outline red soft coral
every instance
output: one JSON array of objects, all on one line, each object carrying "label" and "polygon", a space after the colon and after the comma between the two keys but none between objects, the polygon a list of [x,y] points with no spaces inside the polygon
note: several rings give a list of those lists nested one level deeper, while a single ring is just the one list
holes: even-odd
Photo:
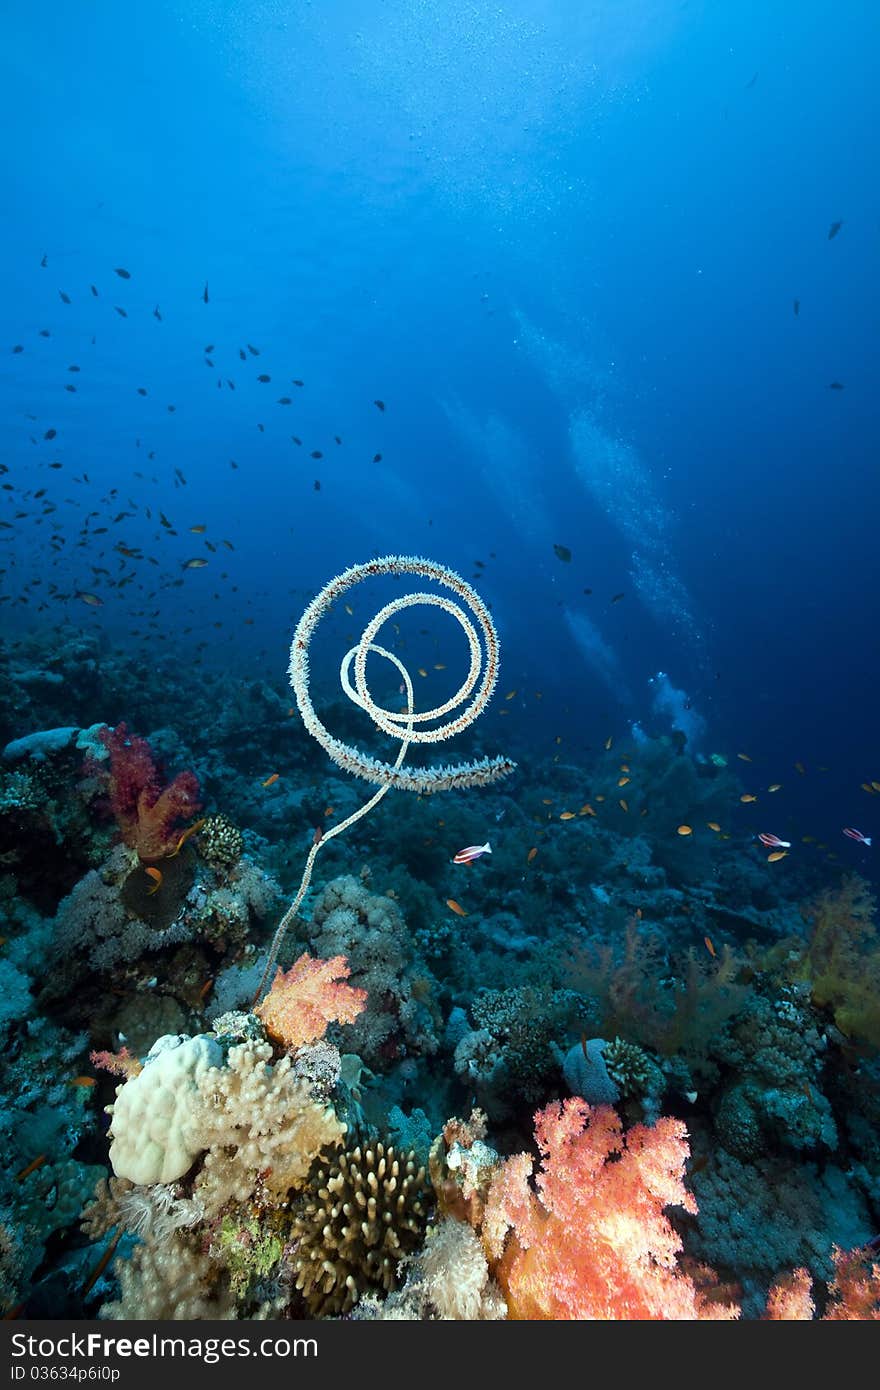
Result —
[{"label": "red soft coral", "polygon": [[110,805],[121,831],[125,844],[136,850],[143,863],[169,856],[177,848],[181,833],[177,822],[191,817],[200,810],[198,781],[193,771],[180,772],[164,790],[148,741],[130,733],[124,721],[114,729],[106,728],[98,733],[110,756],[109,791]]},{"label": "red soft coral", "polygon": [[663,1210],[673,1204],[694,1213],[696,1206],[682,1179],[689,1151],[684,1123],[662,1118],[653,1126],[637,1125],[624,1137],[619,1117],[611,1106],[592,1108],[579,1097],[549,1105],[535,1116],[536,1138],[543,1159],[536,1180],[539,1197],[531,1189],[532,1163],[525,1153],[506,1160],[492,1181],[482,1228],[483,1240],[507,1300],[509,1317],[519,1319],[655,1320],[738,1317],[738,1308],[706,1300],[693,1280],[677,1265],[682,1242]]}]

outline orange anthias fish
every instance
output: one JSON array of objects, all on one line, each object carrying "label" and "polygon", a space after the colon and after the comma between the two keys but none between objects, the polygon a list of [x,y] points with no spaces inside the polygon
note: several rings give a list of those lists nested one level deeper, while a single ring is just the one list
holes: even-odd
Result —
[{"label": "orange anthias fish", "polygon": [[536,857],[538,852],[537,847],[534,847],[529,850],[527,857],[527,862],[531,863]]},{"label": "orange anthias fish", "polygon": [[83,1075],[70,1079],[68,1085],[85,1088],[90,1088],[96,1086],[96,1079],[90,1076]]},{"label": "orange anthias fish", "polygon": [[20,1182],[43,1165],[47,1160],[47,1154],[41,1153],[24,1168],[15,1175],[15,1181]]},{"label": "orange anthias fish", "polygon": [[145,870],[146,875],[152,880],[153,886],[147,890],[148,895],[153,895],[159,890],[162,884],[163,878],[161,871],[157,868],[149,865]]},{"label": "orange anthias fish", "polygon": [[281,774],[273,773],[261,784],[264,789],[272,785],[278,780]]},{"label": "orange anthias fish", "polygon": [[468,915],[468,914],[455,899],[449,899],[445,901],[448,908],[457,915],[464,917]]},{"label": "orange anthias fish", "polygon": [[175,857],[189,838],[200,831],[206,823],[206,818],[201,818],[183,832],[180,836],[174,849],[168,857]]},{"label": "orange anthias fish", "polygon": [[711,956],[715,959],[717,953],[713,943],[710,937],[706,936],[704,938],[704,943]]}]

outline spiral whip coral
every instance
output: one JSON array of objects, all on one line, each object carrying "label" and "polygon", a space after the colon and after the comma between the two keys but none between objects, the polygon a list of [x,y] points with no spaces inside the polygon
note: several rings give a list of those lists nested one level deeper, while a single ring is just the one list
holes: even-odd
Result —
[{"label": "spiral whip coral", "polygon": [[[499,638],[489,611],[475,590],[453,570],[423,558],[391,555],[351,567],[325,585],[306,607],[295,629],[290,653],[289,678],[305,728],[340,768],[378,787],[372,798],[350,816],[322,834],[310,848],[298,892],[278,926],[254,1003],[259,999],[271,975],[282,941],[308,890],[315,858],[323,845],[370,812],[391,787],[422,793],[489,784],[514,771],[515,763],[503,757],[421,769],[402,768],[411,743],[441,743],[466,729],[486,708],[498,678]],[[320,620],[344,593],[366,578],[409,574],[435,582],[456,596],[417,591],[386,603],[366,626],[357,645],[346,653],[340,667],[340,682],[347,697],[367,713],[379,729],[401,741],[394,763],[382,762],[339,740],[326,728],[315,711],[309,688],[309,647]],[[469,670],[458,691],[443,704],[422,712],[415,712],[413,684],[409,672],[396,655],[374,641],[382,626],[402,610],[421,605],[439,608],[460,623],[470,654]],[[366,660],[370,652],[386,659],[397,669],[406,692],[406,710],[388,710],[375,702],[366,683]],[[433,722],[434,728],[420,727]]]}]

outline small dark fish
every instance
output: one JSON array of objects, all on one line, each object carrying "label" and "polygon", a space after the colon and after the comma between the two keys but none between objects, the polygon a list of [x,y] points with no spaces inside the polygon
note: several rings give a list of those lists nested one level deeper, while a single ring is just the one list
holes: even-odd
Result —
[{"label": "small dark fish", "polygon": [[793,312],[795,316],[799,316],[800,306],[800,300],[796,298],[793,301]]},{"label": "small dark fish", "polygon": [[203,293],[203,301],[206,305],[209,301],[208,284],[209,282],[205,282]]},{"label": "small dark fish", "polygon": [[312,450],[310,456],[314,459],[319,459],[323,457],[322,452],[317,450]]},{"label": "small dark fish", "polygon": [[50,330],[46,329],[39,330],[39,335],[45,338],[51,337]]},{"label": "small dark fish", "polygon": [[247,347],[249,352],[254,356],[260,356],[260,350],[256,347],[249,343],[248,342]]},{"label": "small dark fish", "polygon": [[240,358],[243,362],[247,360],[247,355],[244,350],[245,349],[239,348],[239,354]]},{"label": "small dark fish", "polygon": [[75,364],[68,365],[68,371],[72,373],[77,373],[81,370],[79,366]]},{"label": "small dark fish", "polygon": [[94,297],[98,297],[98,291],[95,285],[91,283],[90,288],[91,292]]},{"label": "small dark fish", "polygon": [[186,486],[186,480],[182,472],[179,468],[175,467],[174,470],[175,475],[178,479],[182,485]]},{"label": "small dark fish", "polygon": [[227,385],[229,389],[233,391],[236,390],[234,381],[230,379],[227,379]]},{"label": "small dark fish", "polygon": [[208,560],[202,557],[198,557],[189,560],[183,563],[182,567],[184,570],[201,568],[207,566]]},{"label": "small dark fish", "polygon": [[373,456],[372,462],[375,463],[381,462],[383,457],[381,453],[378,453]]},{"label": "small dark fish", "polygon": [[214,350],[215,346],[214,344],[210,344],[205,346],[204,350],[205,354],[211,354]]},{"label": "small dark fish", "polygon": [[19,354],[24,351],[24,347],[22,344],[18,344],[13,347],[12,352],[14,354]]},{"label": "small dark fish", "polygon": [[304,382],[299,379],[292,379],[292,384],[300,388],[304,386]]},{"label": "small dark fish", "polygon": [[70,393],[75,393],[77,389],[75,385],[71,384],[66,384],[65,390]]},{"label": "small dark fish", "polygon": [[291,436],[292,441],[298,446],[302,446],[302,441],[299,437],[295,436]]},{"label": "small dark fish", "polygon": [[147,396],[147,389],[142,387],[137,388],[137,393],[142,396]]},{"label": "small dark fish", "polygon": [[125,318],[128,316],[127,311],[123,308],[119,306],[114,306],[115,310],[121,317]]},{"label": "small dark fish", "polygon": [[553,549],[557,558],[566,563],[570,562],[572,558],[572,551],[566,546],[559,544],[554,544]]},{"label": "small dark fish", "polygon": [[116,274],[121,278],[127,280],[131,278],[130,272],[126,269],[121,267],[114,268]]},{"label": "small dark fish", "polygon": [[162,316],[160,312],[158,304],[154,307],[153,315],[156,319],[160,321],[162,320]]},{"label": "small dark fish", "polygon": [[593,591],[592,588],[583,588],[583,594],[588,596],[592,595]]},{"label": "small dark fish", "polygon": [[239,466],[236,461],[230,459],[230,466],[232,469],[237,470]]},{"label": "small dark fish", "polygon": [[62,302],[68,305],[71,304],[71,300],[69,296],[63,291],[59,289],[59,296]]},{"label": "small dark fish", "polygon": [[831,223],[828,233],[828,239],[831,240],[838,234],[843,224],[843,220],[839,220]]},{"label": "small dark fish", "polygon": [[378,399],[373,402],[381,412],[384,412],[386,407],[384,401]]},{"label": "small dark fish", "polygon": [[621,592],[612,596],[610,602],[613,604],[617,603],[622,600],[625,596],[625,592]]},{"label": "small dark fish", "polygon": [[57,431],[54,427],[49,429],[45,432],[43,436],[44,440],[51,440],[55,438],[57,434]]},{"label": "small dark fish", "polygon": [[176,411],[176,407],[173,403],[166,406],[169,413],[173,413]]},{"label": "small dark fish", "polygon": [[286,406],[291,404],[292,402],[291,398],[287,397],[280,397],[277,403]]},{"label": "small dark fish", "polygon": [[40,262],[41,268],[46,268],[47,264],[47,256],[48,255],[44,254]]},{"label": "small dark fish", "polygon": [[319,480],[315,480],[314,485],[314,491],[321,491],[321,484]]},{"label": "small dark fish", "polygon": [[265,432],[265,428],[263,424],[259,422],[257,427],[260,432]]},{"label": "small dark fish", "polygon": [[833,390],[839,391],[844,389],[844,384],[837,381],[833,381],[829,384],[828,389]]},{"label": "small dark fish", "polygon": [[257,380],[262,383],[267,383],[271,381],[271,375],[264,373],[258,375]]},{"label": "small dark fish", "polygon": [[337,445],[341,445],[342,443],[342,438],[335,434],[334,439]]},{"label": "small dark fish", "polygon": [[745,90],[749,90],[755,87],[759,74],[757,71],[755,73],[749,81],[745,86]]}]

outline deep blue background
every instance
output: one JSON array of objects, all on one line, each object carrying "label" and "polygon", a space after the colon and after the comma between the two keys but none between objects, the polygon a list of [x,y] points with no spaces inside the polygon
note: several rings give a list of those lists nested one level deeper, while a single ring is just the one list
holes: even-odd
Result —
[{"label": "deep blue background", "polygon": [[[650,716],[649,675],[662,666],[708,721],[705,751],[750,752],[745,786],[781,780],[780,824],[839,838],[842,823],[880,832],[880,816],[858,784],[880,777],[877,737],[877,470],[878,8],[874,3],[674,3],[663,0],[339,3],[50,3],[6,10],[0,65],[2,129],[0,415],[10,491],[0,493],[6,630],[67,620],[156,651],[158,631],[182,658],[197,640],[219,644],[215,659],[281,682],[291,626],[307,597],[339,570],[378,550],[426,554],[471,575],[478,557],[504,642],[503,691],[519,690],[486,740],[577,751]],[[117,541],[158,558],[120,591],[88,565],[118,569]],[[193,524],[234,542],[197,572],[179,566],[206,549]],[[47,582],[103,596],[103,608],[44,597]],[[440,648],[413,640],[413,659],[461,659],[443,629]],[[577,639],[565,611],[590,619],[592,656]],[[47,547],[50,525],[68,538],[60,558]],[[162,508],[180,535],[156,526]]]}]

